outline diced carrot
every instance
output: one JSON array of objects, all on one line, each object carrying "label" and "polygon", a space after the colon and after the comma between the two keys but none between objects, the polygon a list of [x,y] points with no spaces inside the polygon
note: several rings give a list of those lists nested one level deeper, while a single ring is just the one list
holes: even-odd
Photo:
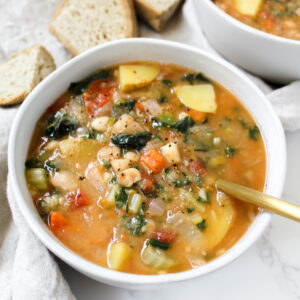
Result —
[{"label": "diced carrot", "polygon": [[141,102],[137,102],[135,105],[135,106],[139,111],[143,112],[144,111],[144,107],[142,103]]},{"label": "diced carrot", "polygon": [[234,158],[230,160],[230,165],[236,167],[238,167],[240,164],[240,160],[236,158]]},{"label": "diced carrot", "polygon": [[72,209],[76,209],[76,208],[84,206],[89,205],[89,201],[88,197],[84,193],[79,190],[81,189],[76,189],[78,190],[70,192],[66,195],[66,199],[70,204]]},{"label": "diced carrot", "polygon": [[193,173],[195,174],[199,173],[198,174],[202,175],[206,173],[206,169],[205,165],[203,161],[197,160],[199,161],[192,161],[190,164],[190,168]]},{"label": "diced carrot", "polygon": [[170,243],[175,237],[175,233],[168,231],[157,231],[153,233],[153,237],[158,240],[163,242]]},{"label": "diced carrot", "polygon": [[56,230],[60,229],[66,225],[67,223],[67,219],[60,213],[55,211],[50,214],[49,223],[49,225],[51,230]]},{"label": "diced carrot", "polygon": [[267,30],[272,30],[275,24],[275,19],[267,12],[261,12],[260,17],[260,22],[263,28],[265,28]]},{"label": "diced carrot", "polygon": [[164,168],[166,164],[166,162],[163,156],[159,153],[157,149],[153,148],[152,148],[148,150],[142,155],[141,160],[153,173],[160,173]]},{"label": "diced carrot", "polygon": [[195,122],[200,122],[204,120],[206,116],[206,113],[205,113],[192,109],[189,108],[186,112],[188,114],[192,117]]}]

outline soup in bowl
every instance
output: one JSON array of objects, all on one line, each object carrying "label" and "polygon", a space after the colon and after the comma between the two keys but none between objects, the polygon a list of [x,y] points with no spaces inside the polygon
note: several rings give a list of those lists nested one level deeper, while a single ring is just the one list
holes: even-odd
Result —
[{"label": "soup in bowl", "polygon": [[269,81],[282,84],[286,84],[292,81],[300,79],[300,66],[298,55],[300,50],[299,31],[300,18],[299,13],[299,2],[295,0],[293,1],[281,1],[257,0],[253,1],[243,0],[201,0],[203,1],[194,0],[195,12],[198,17],[197,19],[203,31],[211,45],[223,56],[230,61],[250,72]]},{"label": "soup in bowl", "polygon": [[[232,66],[190,47],[168,42],[140,39],[116,42],[93,49],[69,62],[43,82],[22,105],[12,129],[9,161],[11,178],[18,203],[29,225],[48,248],[72,266],[95,279],[118,286],[137,288],[188,279],[215,270],[235,258],[254,242],[270,220],[270,214],[232,198],[216,189],[214,183],[217,178],[224,178],[278,196],[281,192],[285,168],[285,147],[282,128],[272,108],[258,89],[242,74]],[[121,46],[122,54],[117,59],[112,55],[118,53]],[[38,101],[42,95],[45,102]],[[34,104],[37,111],[31,111]],[[136,52],[132,59],[133,48]]]}]

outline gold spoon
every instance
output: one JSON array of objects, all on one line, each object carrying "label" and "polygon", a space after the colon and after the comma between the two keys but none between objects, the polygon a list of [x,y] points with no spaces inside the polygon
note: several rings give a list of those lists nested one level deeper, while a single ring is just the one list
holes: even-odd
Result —
[{"label": "gold spoon", "polygon": [[227,181],[222,179],[218,179],[215,184],[217,188],[232,196],[236,198],[255,205],[283,216],[300,222],[300,206],[295,205],[279,199],[265,194],[247,187]]}]

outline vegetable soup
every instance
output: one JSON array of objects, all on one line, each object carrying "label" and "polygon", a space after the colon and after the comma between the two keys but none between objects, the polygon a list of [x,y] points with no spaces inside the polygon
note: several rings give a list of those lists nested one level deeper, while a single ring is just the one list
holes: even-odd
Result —
[{"label": "vegetable soup", "polygon": [[254,1],[246,0],[213,0],[217,6],[233,17],[246,24],[268,33],[291,39],[300,40],[300,0],[252,0]]},{"label": "vegetable soup", "polygon": [[236,243],[246,231],[258,212],[256,207],[238,201],[215,188],[215,179],[222,178],[262,191],[265,183],[266,155],[263,141],[258,127],[243,105],[227,90],[201,73],[176,65],[151,62],[133,62],[104,69],[81,81],[71,84],[69,89],[46,111],[37,123],[26,162],[26,175],[28,187],[38,211],[52,232],[67,246],[81,256],[101,266],[120,271],[139,274],[158,274],[178,272],[198,267],[221,255]]}]

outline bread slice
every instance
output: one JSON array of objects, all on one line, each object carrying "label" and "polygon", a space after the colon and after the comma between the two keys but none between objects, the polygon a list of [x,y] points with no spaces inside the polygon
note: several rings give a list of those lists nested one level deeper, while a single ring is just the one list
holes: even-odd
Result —
[{"label": "bread slice", "polygon": [[0,105],[8,105],[17,103],[23,101],[36,85],[41,81],[49,74],[57,68],[52,57],[44,47],[40,45],[34,45],[14,55],[6,62],[0,65]]},{"label": "bread slice", "polygon": [[140,16],[153,27],[156,31],[160,32],[165,26],[174,13],[181,2],[181,0],[134,0],[137,11]]},{"label": "bread slice", "polygon": [[50,25],[50,30],[74,56],[90,48],[108,41],[137,36],[137,28],[136,17],[132,0],[63,0],[58,8],[53,21]]}]

